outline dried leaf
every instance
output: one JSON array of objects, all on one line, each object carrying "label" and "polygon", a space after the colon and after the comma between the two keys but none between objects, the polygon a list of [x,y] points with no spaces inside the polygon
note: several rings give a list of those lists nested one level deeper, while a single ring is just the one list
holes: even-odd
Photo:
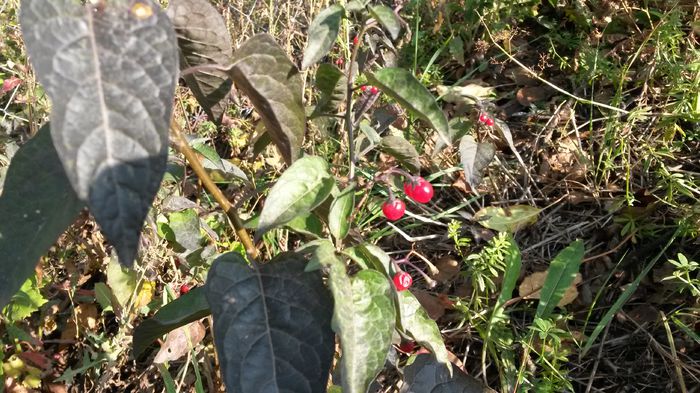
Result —
[{"label": "dried leaf", "polygon": [[186,355],[188,351],[202,341],[205,335],[205,330],[204,326],[200,321],[196,321],[184,326],[178,328],[168,333],[165,341],[156,355],[153,361],[156,364],[161,364],[167,362],[177,360]]},{"label": "dried leaf", "polygon": [[[526,299],[540,299],[540,291],[543,286],[548,273],[548,271],[544,271],[542,272],[536,272],[524,278],[519,287],[519,294]],[[572,284],[567,288],[557,306],[562,307],[571,303],[578,297],[577,285],[582,282],[582,275],[578,272]]]}]

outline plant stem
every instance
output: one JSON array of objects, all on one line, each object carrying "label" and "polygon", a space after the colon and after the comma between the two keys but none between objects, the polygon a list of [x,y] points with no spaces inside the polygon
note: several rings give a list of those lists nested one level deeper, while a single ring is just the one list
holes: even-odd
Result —
[{"label": "plant stem", "polygon": [[361,45],[362,36],[364,35],[367,28],[367,24],[363,24],[363,27],[357,35],[358,39],[358,44],[353,46],[346,76],[347,83],[346,90],[346,100],[345,123],[346,131],[347,131],[349,155],[349,181],[353,181],[355,176],[354,126],[355,128],[352,112],[352,100],[354,79],[353,76],[353,68],[356,61],[358,52]]},{"label": "plant stem", "polygon": [[171,131],[174,137],[173,140],[175,148],[184,155],[190,166],[202,183],[205,188],[214,198],[221,207],[230,220],[236,234],[243,245],[249,257],[253,261],[258,258],[259,252],[246,230],[235,208],[224,195],[205,170],[196,154],[189,145],[179,126],[173,122],[171,125]]}]

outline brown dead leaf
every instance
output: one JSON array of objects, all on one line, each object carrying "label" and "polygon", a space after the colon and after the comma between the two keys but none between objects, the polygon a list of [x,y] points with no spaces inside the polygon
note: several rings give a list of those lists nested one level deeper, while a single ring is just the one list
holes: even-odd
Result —
[{"label": "brown dead leaf", "polygon": [[75,310],[78,322],[80,328],[88,330],[95,330],[98,325],[98,311],[96,305],[91,303],[87,303],[78,305]]},{"label": "brown dead leaf", "polygon": [[431,319],[437,320],[445,314],[445,310],[446,308],[444,302],[442,301],[436,296],[426,291],[420,290],[411,290],[412,293],[423,307],[426,311]]},{"label": "brown dead leaf", "polygon": [[[545,281],[548,271],[536,272],[524,278],[519,287],[519,295],[526,299],[540,299],[540,291]],[[566,291],[557,305],[558,307],[562,307],[571,303],[578,297],[577,285],[582,281],[582,275],[578,272],[571,286]]]},{"label": "brown dead leaf", "polygon": [[529,106],[534,103],[540,101],[547,99],[550,95],[550,92],[546,88],[539,86],[533,86],[531,87],[524,87],[518,90],[516,94],[516,98],[518,102],[523,106]]},{"label": "brown dead leaf", "polygon": [[52,393],[68,393],[68,389],[67,389],[66,385],[56,384],[48,384],[48,391]]},{"label": "brown dead leaf", "polygon": [[197,321],[176,329],[168,333],[165,341],[156,355],[154,359],[154,363],[159,364],[179,359],[188,353],[191,347],[195,346],[202,341],[205,335],[205,329],[201,321]]},{"label": "brown dead leaf", "polygon": [[435,266],[438,270],[437,274],[431,275],[431,279],[432,278],[440,283],[446,283],[448,282],[458,275],[460,271],[459,262],[455,259],[450,256],[444,256],[438,260],[435,264]]}]

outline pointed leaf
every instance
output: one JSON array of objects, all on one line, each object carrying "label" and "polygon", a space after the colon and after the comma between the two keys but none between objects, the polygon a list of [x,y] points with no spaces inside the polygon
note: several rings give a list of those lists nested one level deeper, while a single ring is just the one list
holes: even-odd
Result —
[{"label": "pointed leaf", "polygon": [[89,207],[107,238],[116,248],[121,264],[132,265],[136,256],[142,225],[165,172],[168,148],[168,133],[178,69],[178,54],[176,38],[169,19],[152,0],[142,0],[132,7],[132,2],[126,0],[102,2],[99,9],[70,0],[22,0],[20,20],[25,44],[38,78],[52,101],[52,137],[62,163],[76,193]]},{"label": "pointed leaf", "polygon": [[335,247],[331,241],[327,239],[318,239],[313,241],[306,243],[301,247],[296,250],[296,252],[305,255],[309,255],[309,260],[305,269],[305,271],[311,271],[320,269],[323,266],[329,266],[333,260],[337,259],[335,252],[336,251]]},{"label": "pointed leaf", "polygon": [[301,214],[310,212],[324,201],[330,193],[335,183],[333,177],[329,174],[327,164],[323,158],[312,156],[305,156],[290,166],[282,175],[270,191],[260,216],[256,237],[259,237],[269,229],[285,224]]},{"label": "pointed leaf", "polygon": [[301,214],[285,224],[286,227],[295,232],[317,238],[323,237],[323,224],[319,218],[313,213],[308,214]]},{"label": "pointed leaf", "polygon": [[520,276],[520,272],[522,264],[520,251],[512,236],[508,236],[508,247],[505,253],[505,265],[506,267],[501,287],[501,291],[498,298],[494,309],[498,312],[502,311],[501,308],[506,302],[512,298],[513,291]]},{"label": "pointed leaf", "polygon": [[302,69],[306,69],[317,62],[329,52],[337,38],[340,27],[340,23],[344,14],[344,8],[338,4],[334,4],[322,10],[315,18],[312,22],[307,33],[308,41],[304,54],[302,65]]},{"label": "pointed leaf", "polygon": [[461,140],[459,149],[466,180],[469,184],[472,190],[476,190],[478,186],[481,182],[483,177],[482,173],[489,165],[495,155],[495,146],[491,143],[477,143],[472,136],[466,135]]},{"label": "pointed leaf", "polygon": [[382,273],[387,277],[391,277],[392,270],[391,263],[391,259],[389,255],[385,253],[382,249],[375,245],[367,243],[364,243],[353,247],[347,248],[342,252],[365,269],[370,268],[378,271]]},{"label": "pointed leaf", "polygon": [[380,146],[383,151],[395,158],[411,172],[416,173],[420,171],[421,165],[418,153],[413,145],[403,137],[396,135],[390,135],[382,138]]},{"label": "pointed leaf", "polygon": [[136,272],[120,265],[115,258],[111,258],[107,268],[107,284],[111,289],[118,303],[122,308],[127,306],[128,303],[136,289],[138,278]]},{"label": "pointed leaf", "polygon": [[[205,65],[218,65],[226,68],[231,65],[233,57],[232,45],[230,35],[224,20],[215,7],[207,0],[172,0],[166,12],[174,24],[180,51],[180,70]],[[212,122],[219,124],[226,109],[226,99],[232,87],[232,82],[226,71],[214,69],[208,69],[188,74],[183,76],[187,85]]]},{"label": "pointed leaf", "polygon": [[204,288],[199,287],[193,289],[159,309],[152,317],[145,320],[138,325],[134,331],[133,338],[133,349],[134,357],[137,358],[144,352],[153,341],[162,336],[177,328],[210,315],[209,305],[206,299]]},{"label": "pointed leaf", "polygon": [[436,362],[434,358],[428,354],[422,354],[417,356],[413,363],[404,369],[404,374],[405,382],[400,392],[403,393],[495,393],[495,391],[487,387],[479,380],[466,374],[458,368],[453,368],[452,372],[444,364]]},{"label": "pointed leaf", "polygon": [[338,240],[342,240],[347,235],[350,225],[350,216],[354,207],[355,193],[355,189],[354,185],[351,185],[337,195],[331,204],[328,219],[328,224],[331,234]]},{"label": "pointed leaf", "polygon": [[549,272],[546,278],[540,293],[540,298],[536,313],[536,317],[545,319],[549,317],[561,299],[564,294],[576,277],[585,252],[583,241],[577,240],[572,243],[557,255],[548,268]]},{"label": "pointed leaf", "polygon": [[451,365],[448,359],[448,354],[439,329],[435,321],[430,318],[427,313],[413,294],[407,290],[396,292],[398,303],[399,322],[402,329],[411,336],[420,344],[429,348],[439,362],[444,364],[451,369]]},{"label": "pointed leaf", "polygon": [[449,144],[449,127],[447,119],[434,97],[410,72],[401,68],[383,68],[376,72],[367,74],[368,80],[375,85],[379,86],[383,92],[398,102],[404,107],[426,122],[439,133],[442,139]]},{"label": "pointed leaf", "polygon": [[295,65],[290,61],[282,48],[267,34],[260,34],[248,39],[234,54],[234,65],[230,72],[235,84],[250,98],[256,110],[260,115],[266,128],[266,132],[277,146],[286,162],[290,164],[298,158],[306,127],[302,95],[303,84],[301,76]]},{"label": "pointed leaf", "polygon": [[212,309],[215,344],[221,363],[221,369],[228,391],[242,393],[281,392],[325,392],[335,346],[334,334],[331,328],[332,306],[330,294],[324,286],[320,271],[304,272],[305,260],[293,254],[284,254],[257,269],[252,269],[239,254],[227,253],[218,258],[210,270],[205,288],[207,298]]},{"label": "pointed leaf", "polygon": [[333,319],[334,330],[339,334],[342,354],[341,361],[341,372],[343,392],[352,393],[366,393],[369,386],[383,368],[392,340],[392,336],[396,319],[390,284],[386,277],[376,271],[364,269],[351,278],[347,275],[345,264],[336,258],[332,258],[330,264],[329,285],[335,301]]},{"label": "pointed leaf", "polygon": [[396,40],[399,36],[401,29],[401,22],[399,18],[392,9],[384,5],[378,5],[376,6],[370,6],[369,10],[373,18],[375,18],[389,33],[392,39],[392,40]]},{"label": "pointed leaf", "polygon": [[536,222],[541,209],[528,205],[514,205],[507,208],[492,206],[483,208],[474,215],[474,220],[478,222],[484,227],[501,232],[505,232],[514,233]]},{"label": "pointed leaf", "polygon": [[200,246],[200,241],[201,237],[199,217],[195,209],[186,209],[184,210],[171,213],[168,217],[169,221],[169,225],[175,237],[175,241],[181,246],[187,250],[197,250]]},{"label": "pointed leaf", "polygon": [[337,109],[340,103],[345,99],[347,90],[347,79],[344,73],[335,66],[328,64],[320,64],[316,74],[316,87],[320,92],[320,96],[317,104],[311,116],[314,117],[332,112]]},{"label": "pointed leaf", "polygon": [[54,244],[61,233],[73,222],[84,205],[75,194],[67,178],[51,139],[49,125],[44,125],[36,136],[25,143],[14,156],[9,166],[0,199],[0,267],[0,309],[5,306],[26,280],[33,274],[40,257]]},{"label": "pointed leaf", "polygon": [[30,316],[33,312],[38,311],[41,306],[49,301],[43,297],[38,287],[36,276],[33,276],[26,280],[18,292],[13,295],[11,300],[8,305],[4,308],[3,313],[8,319],[10,322],[19,321]]}]

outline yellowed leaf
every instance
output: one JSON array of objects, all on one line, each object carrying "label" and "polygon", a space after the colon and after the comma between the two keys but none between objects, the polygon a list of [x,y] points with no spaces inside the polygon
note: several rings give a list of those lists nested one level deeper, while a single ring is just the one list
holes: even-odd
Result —
[{"label": "yellowed leaf", "polygon": [[[536,272],[524,278],[519,287],[519,295],[526,299],[540,299],[540,291],[544,283],[548,273],[548,270],[541,272]],[[572,284],[565,292],[557,305],[558,307],[562,307],[571,303],[578,297],[577,285],[582,281],[582,275],[578,272]]]},{"label": "yellowed leaf", "polygon": [[141,286],[137,295],[136,299],[134,303],[134,308],[137,310],[147,305],[151,302],[155,289],[155,282],[151,281],[144,281]]},{"label": "yellowed leaf", "polygon": [[165,341],[156,355],[154,359],[154,363],[159,364],[179,359],[188,353],[188,351],[202,341],[205,335],[205,329],[201,321],[196,321],[176,329],[168,333]]}]

